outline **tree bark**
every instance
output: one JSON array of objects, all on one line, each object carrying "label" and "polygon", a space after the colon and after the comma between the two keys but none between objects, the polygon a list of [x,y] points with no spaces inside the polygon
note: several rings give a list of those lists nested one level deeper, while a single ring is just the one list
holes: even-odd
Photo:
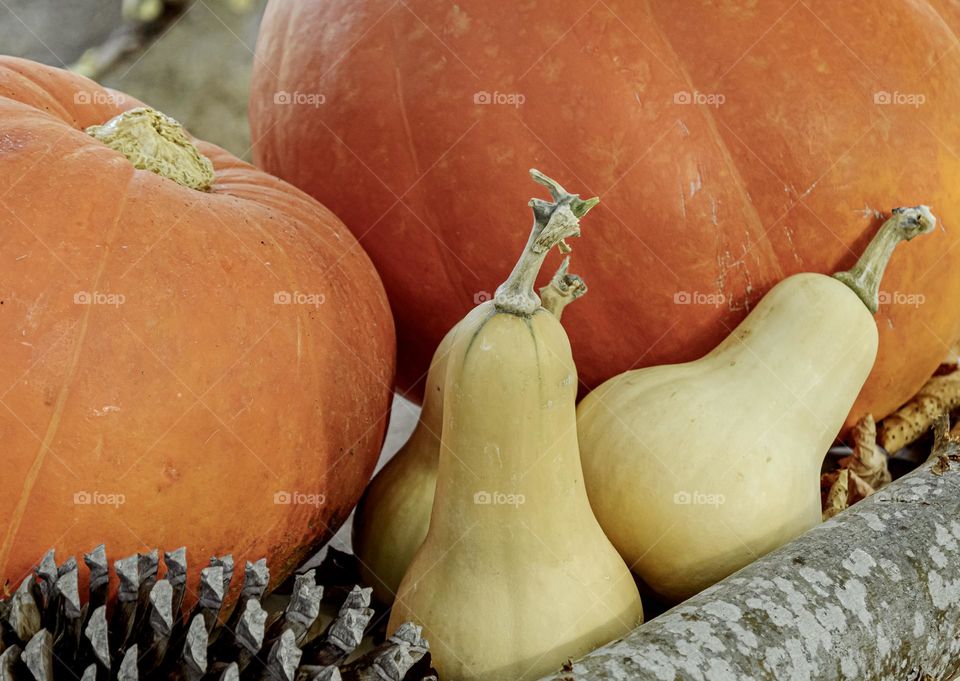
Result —
[{"label": "tree bark", "polygon": [[577,661],[571,670],[547,677],[555,681],[643,679],[725,681],[753,679],[830,680],[895,679],[899,681],[955,678],[960,667],[960,443],[949,438],[942,422],[931,459],[910,474],[627,635]]}]

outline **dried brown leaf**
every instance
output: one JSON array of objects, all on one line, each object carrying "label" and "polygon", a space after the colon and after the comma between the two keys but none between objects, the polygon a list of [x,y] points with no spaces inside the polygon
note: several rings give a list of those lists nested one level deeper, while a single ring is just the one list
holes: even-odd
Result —
[{"label": "dried brown leaf", "polygon": [[873,494],[877,490],[862,478],[852,469],[849,469],[849,484],[848,503],[851,505]]},{"label": "dried brown leaf", "polygon": [[840,467],[850,469],[864,483],[872,489],[864,495],[872,494],[874,490],[882,488],[891,481],[891,475],[888,468],[888,458],[885,452],[878,446],[876,441],[877,433],[876,425],[872,415],[867,414],[856,424],[852,432],[854,447],[852,454],[839,462]]},{"label": "dried brown leaf", "polygon": [[844,469],[836,472],[836,478],[831,487],[828,493],[823,512],[823,519],[827,520],[849,507],[849,470]]},{"label": "dried brown leaf", "polygon": [[950,469],[950,458],[945,455],[939,455],[932,466],[931,471],[934,475],[941,476]]}]

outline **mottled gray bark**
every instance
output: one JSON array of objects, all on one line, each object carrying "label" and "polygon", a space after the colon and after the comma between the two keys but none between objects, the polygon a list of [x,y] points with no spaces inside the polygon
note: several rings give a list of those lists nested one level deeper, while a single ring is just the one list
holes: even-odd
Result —
[{"label": "mottled gray bark", "polygon": [[960,444],[940,437],[930,462],[839,515],[629,634],[579,660],[571,670],[548,678],[556,680],[622,680],[631,679],[737,681],[749,679],[834,680],[954,678],[960,667]]}]

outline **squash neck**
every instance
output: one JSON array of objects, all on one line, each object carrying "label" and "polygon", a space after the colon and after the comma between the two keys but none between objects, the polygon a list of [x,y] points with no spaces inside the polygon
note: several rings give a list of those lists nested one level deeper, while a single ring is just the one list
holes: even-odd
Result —
[{"label": "squash neck", "polygon": [[868,245],[855,265],[849,270],[836,273],[832,276],[845,284],[858,296],[871,313],[876,313],[879,306],[879,287],[887,265],[896,246],[902,242],[911,240],[916,236],[930,232],[935,228],[936,220],[928,207],[923,205],[911,208],[894,208],[891,217],[886,221]]},{"label": "squash neck", "polygon": [[564,253],[571,250],[564,239],[580,235],[579,220],[600,201],[597,197],[582,201],[578,195],[567,192],[556,182],[532,168],[530,172],[534,180],[548,188],[553,198],[552,202],[534,198],[529,202],[534,214],[534,223],[525,248],[507,280],[497,288],[494,299],[495,308],[500,312],[529,317],[541,307],[541,300],[534,291],[535,282],[547,253],[555,246],[559,246]]}]

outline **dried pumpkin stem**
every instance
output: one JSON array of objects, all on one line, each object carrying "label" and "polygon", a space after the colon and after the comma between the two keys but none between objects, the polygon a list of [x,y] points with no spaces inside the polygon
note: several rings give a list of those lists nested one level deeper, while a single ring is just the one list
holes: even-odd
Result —
[{"label": "dried pumpkin stem", "polygon": [[577,275],[568,273],[570,257],[566,256],[560,266],[549,283],[543,287],[539,291],[543,307],[560,320],[566,306],[585,294],[588,289],[582,278]]},{"label": "dried pumpkin stem", "polygon": [[121,153],[138,169],[151,171],[186,187],[202,191],[209,191],[214,182],[214,170],[212,162],[200,152],[182,126],[174,119],[149,107],[139,107],[121,113],[103,124],[88,127],[85,132],[112,149]]},{"label": "dried pumpkin stem", "polygon": [[941,414],[950,412],[960,406],[960,371],[951,374],[935,376],[930,379],[926,383],[911,400],[883,420],[879,432],[879,442],[889,452],[894,453],[914,442],[930,429]]},{"label": "dried pumpkin stem", "polygon": [[936,219],[927,206],[922,205],[911,208],[894,208],[891,217],[883,224],[878,232],[868,245],[854,267],[849,270],[836,273],[832,275],[852,289],[872,313],[876,313],[879,305],[879,287],[885,270],[893,251],[899,243],[910,240],[917,236],[932,231],[936,225]]},{"label": "dried pumpkin stem", "polygon": [[597,197],[583,201],[578,195],[568,193],[561,185],[532,168],[530,172],[533,179],[548,188],[553,198],[552,202],[534,198],[529,202],[534,214],[534,224],[525,249],[507,280],[497,288],[494,301],[497,310],[521,316],[531,316],[541,305],[540,299],[534,291],[535,280],[550,249],[558,245],[564,253],[570,250],[564,239],[580,235],[579,220],[600,201]]}]

